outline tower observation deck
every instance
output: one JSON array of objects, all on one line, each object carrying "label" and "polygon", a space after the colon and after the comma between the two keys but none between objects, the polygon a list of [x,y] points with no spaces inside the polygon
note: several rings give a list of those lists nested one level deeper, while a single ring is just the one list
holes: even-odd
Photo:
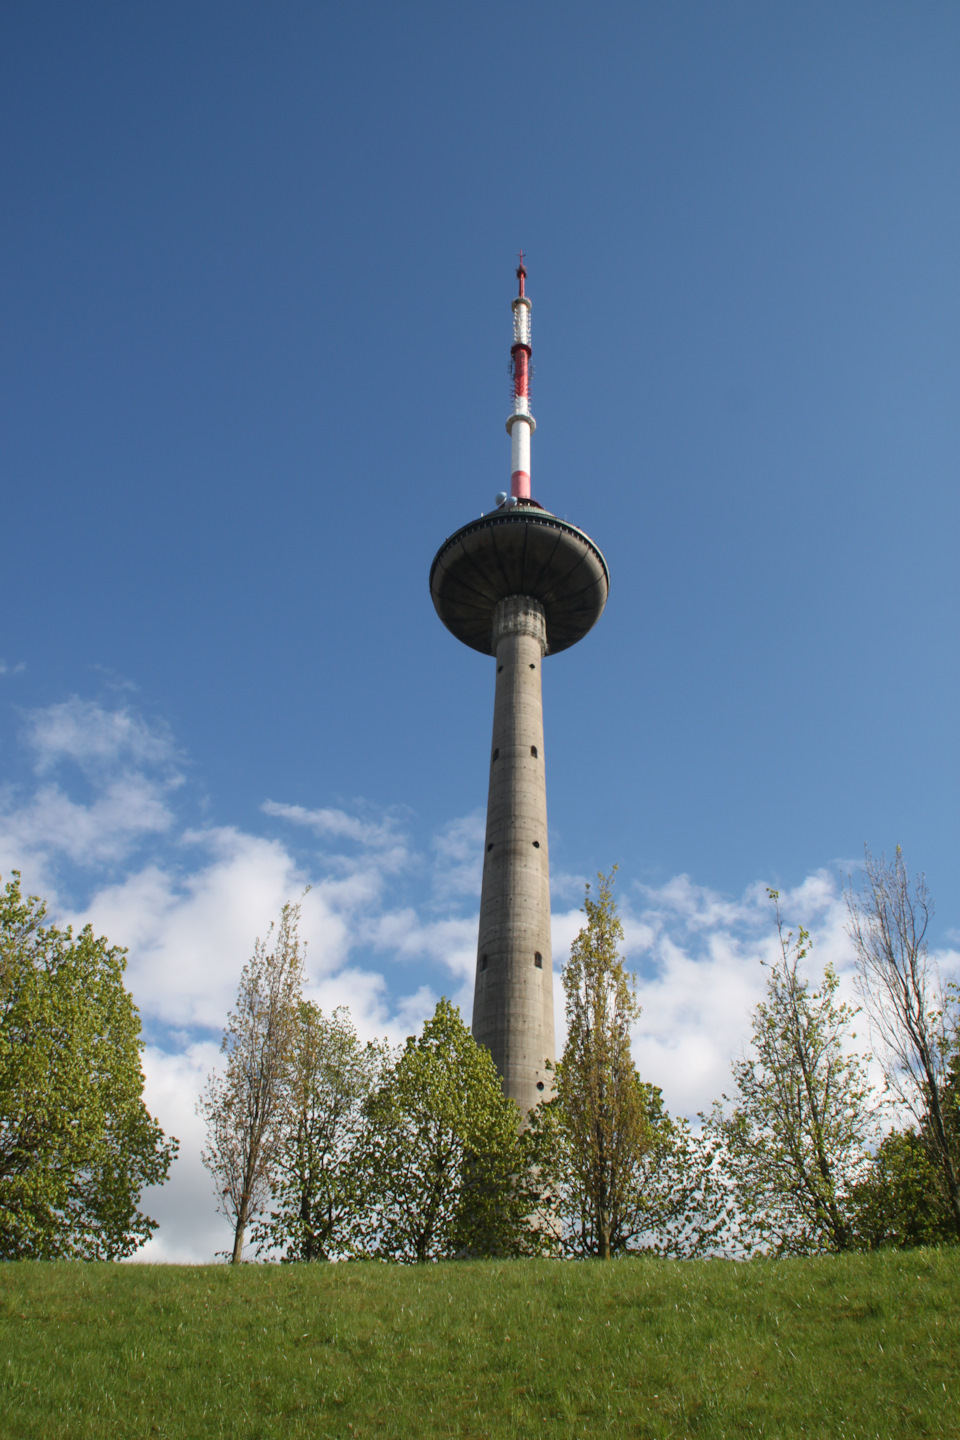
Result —
[{"label": "tower observation deck", "polygon": [[514,384],[513,408],[507,422],[512,448],[511,491],[497,496],[497,509],[462,526],[441,545],[430,570],[431,597],[441,621],[462,643],[496,659],[496,682],[472,1031],[476,1040],[490,1049],[507,1093],[525,1113],[549,1095],[552,1087],[548,1066],[555,1058],[548,848],[541,676],[542,659],[569,648],[585,636],[603,612],[610,580],[602,552],[582,530],[550,513],[530,495],[530,438],[535,427],[529,397],[531,303],[525,292],[526,271],[521,254],[518,295],[513,302],[514,342],[511,352]]}]

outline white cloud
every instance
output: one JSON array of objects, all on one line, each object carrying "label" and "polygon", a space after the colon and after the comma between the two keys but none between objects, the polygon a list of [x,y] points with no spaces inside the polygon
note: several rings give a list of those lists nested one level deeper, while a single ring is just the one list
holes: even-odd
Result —
[{"label": "white cloud", "polygon": [[477,900],[480,893],[482,875],[486,816],[484,811],[479,810],[447,822],[430,843],[433,854],[433,888],[435,900],[442,904],[466,895]]},{"label": "white cloud", "polygon": [[57,784],[43,784],[26,803],[18,806],[9,788],[0,795],[0,818],[6,847],[32,854],[48,852],[63,855],[76,864],[89,865],[122,859],[143,836],[165,834],[175,821],[162,788],[145,775],[130,774],[110,779],[91,803],[74,802]]},{"label": "white cloud", "polygon": [[382,849],[394,846],[397,842],[396,827],[391,817],[380,823],[366,821],[337,808],[308,809],[297,804],[288,804],[267,800],[261,806],[262,812],[310,829],[318,836],[351,839],[368,848]]},{"label": "white cloud", "polygon": [[218,1047],[212,1043],[190,1045],[174,1055],[149,1046],[144,1053],[144,1097],[148,1110],[160,1123],[166,1135],[178,1138],[181,1148],[164,1186],[149,1187],[141,1197],[141,1209],[158,1223],[158,1229],[134,1258],[139,1261],[192,1263],[207,1262],[229,1247],[232,1238],[227,1220],[218,1214],[212,1179],[200,1160],[205,1137],[203,1121],[196,1115],[196,1103],[206,1077],[219,1060]]},{"label": "white cloud", "polygon": [[86,701],[75,697],[28,713],[23,736],[34,753],[37,772],[43,774],[64,760],[72,760],[86,772],[118,769],[125,765],[142,766],[169,765],[176,756],[172,740],[164,724],[152,723],[126,707],[107,709],[94,701]]},{"label": "white cloud", "polygon": [[[170,737],[162,726],[153,726],[127,708],[113,710],[75,698],[26,713],[22,739],[32,755],[39,783],[32,788],[6,785],[0,793],[0,868],[29,868],[49,890],[59,859],[88,868],[124,860],[143,839],[168,834],[176,820],[169,800],[183,780],[172,764],[175,751]],[[67,760],[79,767],[88,791],[80,800],[69,792],[68,783],[51,778],[51,772]]]},{"label": "white cloud", "polygon": [[[192,832],[182,847],[185,873],[173,865],[152,864],[97,892],[81,914],[72,917],[77,923],[91,921],[96,931],[122,941],[130,950],[128,983],[144,1013],[168,1026],[221,1028],[235,993],[239,975],[258,935],[264,936],[284,903],[296,897],[304,886],[304,878],[282,845],[227,829],[216,829],[199,836]],[[333,942],[340,942],[339,927],[333,926]],[[313,933],[323,936],[322,916]]]},{"label": "white cloud", "polygon": [[720,926],[751,924],[755,920],[757,908],[766,892],[763,885],[752,885],[739,901],[728,899],[704,887],[698,886],[684,873],[657,887],[637,885],[636,892],[643,897],[645,917],[651,925],[679,923],[691,932],[708,930]]},{"label": "white cloud", "polygon": [[[638,975],[637,992],[643,1011],[633,1033],[634,1052],[643,1077],[662,1087],[668,1109],[692,1117],[730,1086],[730,1064],[749,1036],[751,1013],[763,995],[766,983],[760,957],[771,958],[777,946],[774,909],[764,882],[751,883],[740,898],[723,897],[681,874],[659,887],[636,885],[618,896],[625,937],[624,954]],[[842,995],[853,1001],[852,952],[845,931],[846,912],[839,883],[823,869],[780,897],[787,927],[809,929],[812,939],[811,972],[819,974],[828,960],[840,974]],[[560,968],[585,918],[580,909],[553,914],[554,963]],[[558,1049],[564,1036],[562,992],[558,991]]]}]

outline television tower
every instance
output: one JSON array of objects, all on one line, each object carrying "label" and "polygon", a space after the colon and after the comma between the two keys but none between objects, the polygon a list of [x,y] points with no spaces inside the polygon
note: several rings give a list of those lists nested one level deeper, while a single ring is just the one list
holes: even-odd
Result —
[{"label": "television tower", "polygon": [[506,1091],[525,1113],[550,1094],[552,1085],[547,1063],[555,1060],[548,845],[541,681],[541,660],[575,645],[597,621],[608,597],[609,573],[602,552],[582,530],[550,513],[531,496],[530,445],[536,426],[530,409],[531,303],[525,292],[526,269],[520,252],[519,293],[513,301],[512,408],[506,423],[512,451],[510,492],[497,495],[495,510],[467,523],[441,545],[430,571],[431,597],[441,621],[464,644],[496,659],[496,680],[472,1034],[491,1051]]}]

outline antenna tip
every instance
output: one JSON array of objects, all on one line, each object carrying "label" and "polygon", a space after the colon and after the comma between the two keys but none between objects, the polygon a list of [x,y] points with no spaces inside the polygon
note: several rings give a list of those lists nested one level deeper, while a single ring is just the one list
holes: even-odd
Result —
[{"label": "antenna tip", "polygon": [[519,252],[519,264],[516,271],[519,284],[519,296],[524,297],[524,289],[527,272],[524,262],[524,253],[521,248]]}]

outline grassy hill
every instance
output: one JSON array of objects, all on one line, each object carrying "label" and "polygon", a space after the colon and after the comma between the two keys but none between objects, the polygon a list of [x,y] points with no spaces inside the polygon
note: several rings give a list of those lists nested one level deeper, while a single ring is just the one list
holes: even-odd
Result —
[{"label": "grassy hill", "polygon": [[0,1436],[67,1440],[77,1437],[158,1437],[162,1440],[264,1437],[467,1437],[488,1440],[584,1436],[660,1440],[676,1437],[960,1437],[960,1253],[959,1249],[792,1261],[671,1263],[643,1260],[580,1264],[541,1261],[465,1263],[411,1269],[370,1264],[314,1267],[177,1267],[17,1264],[0,1265]]}]

